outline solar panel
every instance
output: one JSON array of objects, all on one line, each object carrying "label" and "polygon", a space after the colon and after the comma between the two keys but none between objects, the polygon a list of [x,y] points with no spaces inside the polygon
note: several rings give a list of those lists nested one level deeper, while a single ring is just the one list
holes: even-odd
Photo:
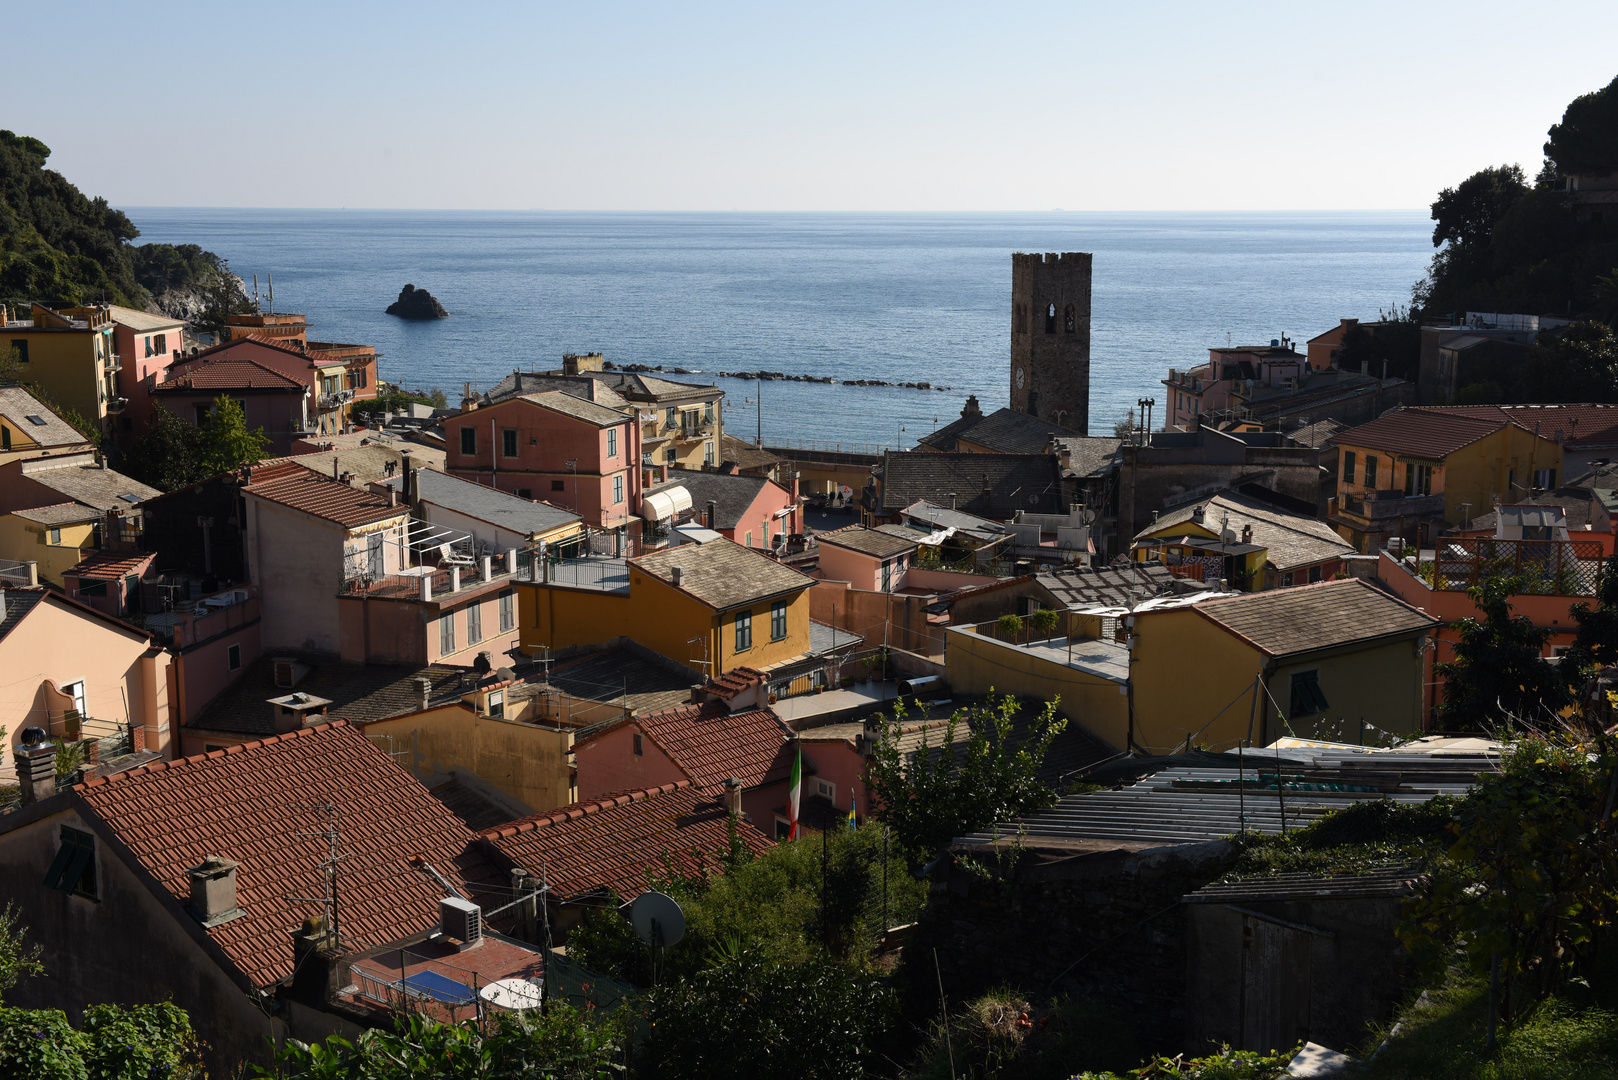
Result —
[{"label": "solar panel", "polygon": [[120,493],[117,497],[122,500],[132,504],[140,502],[140,498],[132,493]]},{"label": "solar panel", "polygon": [[453,1006],[472,1004],[476,999],[476,994],[467,986],[430,969],[420,971],[405,978],[402,983],[406,988],[425,995],[433,1000]]}]

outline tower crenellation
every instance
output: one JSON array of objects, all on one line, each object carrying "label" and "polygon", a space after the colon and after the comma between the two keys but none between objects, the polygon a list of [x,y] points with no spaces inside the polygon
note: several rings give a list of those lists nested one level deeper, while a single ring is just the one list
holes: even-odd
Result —
[{"label": "tower crenellation", "polygon": [[1010,399],[1011,409],[1032,414],[1069,430],[1088,432],[1092,253],[1071,252],[1037,254],[1013,253]]}]

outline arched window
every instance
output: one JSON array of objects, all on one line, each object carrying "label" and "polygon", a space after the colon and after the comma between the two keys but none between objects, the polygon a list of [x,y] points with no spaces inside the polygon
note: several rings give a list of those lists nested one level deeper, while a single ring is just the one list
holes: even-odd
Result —
[{"label": "arched window", "polygon": [[1045,333],[1052,334],[1056,333],[1056,328],[1057,314],[1056,307],[1053,302],[1048,308],[1045,324]]},{"label": "arched window", "polygon": [[1074,333],[1076,329],[1076,311],[1074,305],[1070,304],[1066,306],[1064,314],[1064,328],[1066,333]]}]

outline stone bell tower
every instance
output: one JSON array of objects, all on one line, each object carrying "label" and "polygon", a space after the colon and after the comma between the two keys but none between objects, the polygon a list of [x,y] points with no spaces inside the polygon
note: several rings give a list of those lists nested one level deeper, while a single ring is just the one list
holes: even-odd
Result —
[{"label": "stone bell tower", "polygon": [[1010,407],[1070,430],[1088,433],[1092,253],[1071,253],[1013,254]]}]

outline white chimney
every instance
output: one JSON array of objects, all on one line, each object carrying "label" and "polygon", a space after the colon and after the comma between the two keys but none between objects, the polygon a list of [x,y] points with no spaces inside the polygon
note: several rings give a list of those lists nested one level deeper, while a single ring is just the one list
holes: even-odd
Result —
[{"label": "white chimney", "polygon": [[671,568],[671,578],[672,584],[678,587],[682,586],[683,580],[683,566],[677,565]]}]

